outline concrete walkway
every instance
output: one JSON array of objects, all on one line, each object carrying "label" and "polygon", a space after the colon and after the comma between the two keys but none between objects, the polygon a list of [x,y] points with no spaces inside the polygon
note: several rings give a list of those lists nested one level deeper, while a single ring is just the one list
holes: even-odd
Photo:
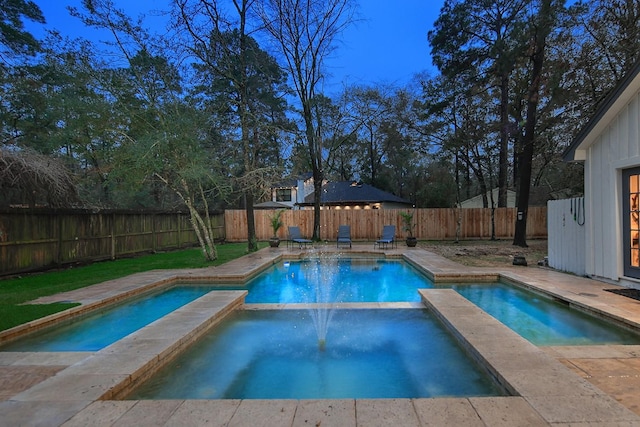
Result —
[{"label": "concrete walkway", "polygon": [[[117,400],[171,357],[212,327],[232,310],[242,308],[243,291],[218,291],[208,294],[100,351],[92,353],[0,353],[0,425],[84,426],[89,425],[137,426],[142,425],[327,426],[407,426],[452,425],[458,426],[615,425],[640,426],[640,346],[536,347],[516,334],[450,289],[421,290],[423,303],[439,317],[475,358],[482,363],[513,396],[501,397],[414,399],[272,400],[199,400],[141,401]],[[355,256],[403,257],[437,282],[484,281],[502,280],[548,292],[592,312],[640,329],[640,302],[605,291],[616,286],[540,268],[510,267],[498,271],[487,269],[470,269],[421,249],[403,248],[374,252],[372,243],[344,251]],[[218,267],[192,270],[146,272],[41,299],[36,302],[80,301],[83,305],[75,311],[102,306],[148,289],[176,282],[241,282],[256,275],[284,257],[297,258],[307,255],[307,251],[268,248]],[[0,342],[47,325],[66,315],[61,313],[0,334]],[[323,250],[334,250],[328,244]]]}]

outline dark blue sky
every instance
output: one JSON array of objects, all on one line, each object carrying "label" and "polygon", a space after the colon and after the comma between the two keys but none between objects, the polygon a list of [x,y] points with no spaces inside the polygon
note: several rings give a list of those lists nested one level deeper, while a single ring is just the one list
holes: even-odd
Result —
[{"label": "dark blue sky", "polygon": [[[340,89],[343,85],[351,83],[385,83],[402,85],[408,82],[414,74],[432,69],[427,38],[427,33],[437,17],[444,0],[360,0],[360,20],[344,33],[339,47],[327,62],[327,71],[331,76],[327,83],[329,92]],[[79,21],[68,14],[65,5],[80,6],[80,0],[35,0],[43,12],[47,21],[46,28],[59,30],[62,34],[72,37],[83,37],[95,40],[99,38],[94,30],[83,27]],[[137,16],[140,12],[150,16],[150,11],[165,8],[168,3],[162,0],[113,0],[116,4],[132,16]],[[37,32],[30,25],[29,29],[39,36]]]}]

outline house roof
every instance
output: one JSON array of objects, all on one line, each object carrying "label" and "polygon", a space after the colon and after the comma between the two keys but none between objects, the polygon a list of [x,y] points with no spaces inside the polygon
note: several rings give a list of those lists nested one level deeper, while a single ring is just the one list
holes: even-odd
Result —
[{"label": "house roof", "polygon": [[[384,191],[367,184],[355,183],[348,181],[330,182],[322,186],[321,204],[328,205],[354,204],[361,203],[371,203],[390,202],[411,205],[412,203],[407,200]],[[314,200],[313,193],[305,197],[304,204],[313,204]]]},{"label": "house roof", "polygon": [[272,201],[265,201],[267,202],[257,203],[259,204],[254,204],[254,209],[291,209],[291,207],[292,206],[281,203]]},{"label": "house roof", "polygon": [[597,138],[616,116],[628,103],[640,88],[640,60],[634,66],[603,100],[593,116],[584,128],[582,128],[570,145],[563,153],[563,159],[566,161],[582,161],[586,160],[586,150],[595,142]]}]

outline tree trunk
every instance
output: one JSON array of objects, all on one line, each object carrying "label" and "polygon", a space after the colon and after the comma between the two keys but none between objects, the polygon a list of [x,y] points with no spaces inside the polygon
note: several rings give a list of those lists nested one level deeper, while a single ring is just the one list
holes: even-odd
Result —
[{"label": "tree trunk", "polygon": [[508,176],[508,157],[509,135],[508,131],[509,123],[508,111],[509,105],[509,76],[505,74],[501,74],[500,91],[501,95],[500,106],[500,129],[499,158],[498,181],[498,207],[507,207]]},{"label": "tree trunk", "polygon": [[254,252],[258,250],[257,240],[256,233],[254,211],[254,198],[252,193],[249,190],[245,195],[246,204],[245,208],[247,217],[248,243],[248,252]]},{"label": "tree trunk", "polygon": [[539,100],[539,94],[545,56],[546,39],[551,30],[552,0],[543,0],[539,9],[536,29],[534,51],[531,58],[532,63],[531,82],[528,90],[525,129],[521,147],[520,159],[518,163],[520,168],[520,182],[517,203],[517,212],[513,245],[527,247],[526,238],[526,230],[529,201],[535,138],[535,131],[537,119],[537,111]]},{"label": "tree trunk", "polygon": [[314,216],[312,240],[316,241],[320,240],[320,213],[323,178],[322,164],[323,164],[320,136],[314,125],[313,116],[310,99],[303,103],[303,113],[305,122],[309,153],[312,169],[314,192]]}]

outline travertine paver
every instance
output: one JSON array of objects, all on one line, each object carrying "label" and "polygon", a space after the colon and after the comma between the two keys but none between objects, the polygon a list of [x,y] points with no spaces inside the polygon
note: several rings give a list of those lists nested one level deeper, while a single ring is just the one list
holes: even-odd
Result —
[{"label": "travertine paver", "polygon": [[549,423],[556,424],[564,423],[566,425],[599,425],[603,426],[622,425],[640,426],[640,418],[632,412],[618,403],[613,399],[605,399],[600,395],[579,395],[569,396],[549,395],[527,398],[526,400],[535,410],[544,415],[544,419]]},{"label": "travertine paver", "polygon": [[459,427],[484,427],[485,423],[481,419],[474,407],[468,399],[454,398],[440,398],[436,399],[418,399],[414,400],[414,407],[422,426],[444,426],[449,425]]},{"label": "travertine paver", "polygon": [[236,411],[228,424],[229,427],[244,427],[248,426],[263,427],[289,427],[292,425],[297,405],[297,401],[293,400],[263,400],[258,399],[254,400],[242,400]]},{"label": "travertine paver", "polygon": [[322,399],[320,400],[302,400],[298,402],[292,427],[299,427],[317,426],[328,427],[356,427],[355,416],[355,400],[351,399],[343,399],[339,400],[331,399]]},{"label": "travertine paver", "polygon": [[228,399],[230,400],[190,400],[184,401],[168,419],[164,427],[206,426],[225,427],[236,412],[241,401]]},{"label": "travertine paver", "polygon": [[553,356],[578,375],[584,378],[597,387],[613,397],[627,408],[640,415],[640,360],[637,356],[640,350],[640,346],[582,346],[578,347],[551,347],[546,351]]},{"label": "travertine paver", "polygon": [[68,422],[64,423],[64,427],[84,427],[92,425],[99,426],[111,426],[133,407],[139,402],[133,401],[97,401],[92,403],[85,409],[74,416]]},{"label": "travertine paver", "polygon": [[129,380],[129,376],[125,374],[120,375],[108,374],[81,374],[77,375],[73,374],[65,374],[63,371],[57,375],[47,379],[25,391],[13,396],[11,400],[15,401],[34,402],[90,402],[99,399],[110,390]]},{"label": "travertine paver", "polygon": [[614,398],[623,405],[640,416],[640,399],[638,399],[638,390],[640,390],[640,379],[638,376],[632,377],[624,376],[610,376],[605,374],[601,376],[591,376],[587,379],[600,389],[611,395]]},{"label": "travertine paver", "polygon": [[[611,398],[608,393],[635,411],[640,394],[633,377],[624,373],[640,370],[640,346],[591,346],[588,356],[572,347],[539,349],[510,332],[505,334],[478,309],[467,302],[441,295],[435,290],[429,294],[448,312],[443,317],[459,335],[472,344],[476,356],[489,361],[490,369],[508,388],[523,396],[431,399],[321,400],[273,400],[95,401],[89,396],[119,394],[125,385],[191,340],[210,325],[207,314],[212,309],[226,310],[225,306],[215,308],[205,299],[172,317],[163,318],[165,326],[145,329],[96,353],[70,353],[63,355],[35,353],[0,353],[0,372],[24,373],[23,366],[42,374],[43,381],[0,402],[0,425],[68,425],[216,425],[257,426],[452,425],[460,426],[491,425],[640,425],[640,418]],[[499,278],[540,289],[605,314],[615,316],[631,325],[640,326],[640,303],[603,290],[616,286],[544,269],[509,267],[499,271],[483,268],[468,268],[418,248],[400,248],[386,251],[372,250],[372,245],[354,245],[350,254],[368,256],[373,253],[405,258],[438,281],[491,281]],[[203,269],[147,272],[43,299],[39,302],[73,300],[88,304],[98,304],[165,284],[180,282],[225,283],[240,282],[255,275],[284,256],[294,258],[305,257],[310,252],[295,248],[291,250],[268,248],[221,266]],[[190,324],[191,332],[184,336],[179,324]],[[127,377],[115,387],[111,386],[122,376]],[[322,250],[332,250],[332,245],[325,245]],[[55,376],[46,376],[61,367]]]},{"label": "travertine paver", "polygon": [[10,366],[8,367],[0,366],[0,400],[4,400],[23,391],[28,389],[54,375],[67,366],[35,366],[23,365],[21,366]]},{"label": "travertine paver", "polygon": [[420,422],[410,399],[370,399],[368,400],[356,400],[356,414],[357,426],[366,427],[378,427],[396,426],[411,427],[420,426]]},{"label": "travertine paver", "polygon": [[27,402],[10,400],[0,402],[0,425],[10,427],[17,426],[44,427],[59,426],[79,412],[92,402],[70,401],[31,401]]},{"label": "travertine paver", "polygon": [[526,400],[520,397],[511,397],[507,398],[470,398],[469,401],[482,420],[484,425],[498,427],[517,427],[515,426],[530,427],[545,426],[549,424],[528,404]]},{"label": "travertine paver", "polygon": [[149,400],[147,401],[140,401],[115,422],[111,425],[115,427],[126,427],[130,426],[143,427],[154,427],[163,425],[180,406],[183,401],[177,400]]}]

